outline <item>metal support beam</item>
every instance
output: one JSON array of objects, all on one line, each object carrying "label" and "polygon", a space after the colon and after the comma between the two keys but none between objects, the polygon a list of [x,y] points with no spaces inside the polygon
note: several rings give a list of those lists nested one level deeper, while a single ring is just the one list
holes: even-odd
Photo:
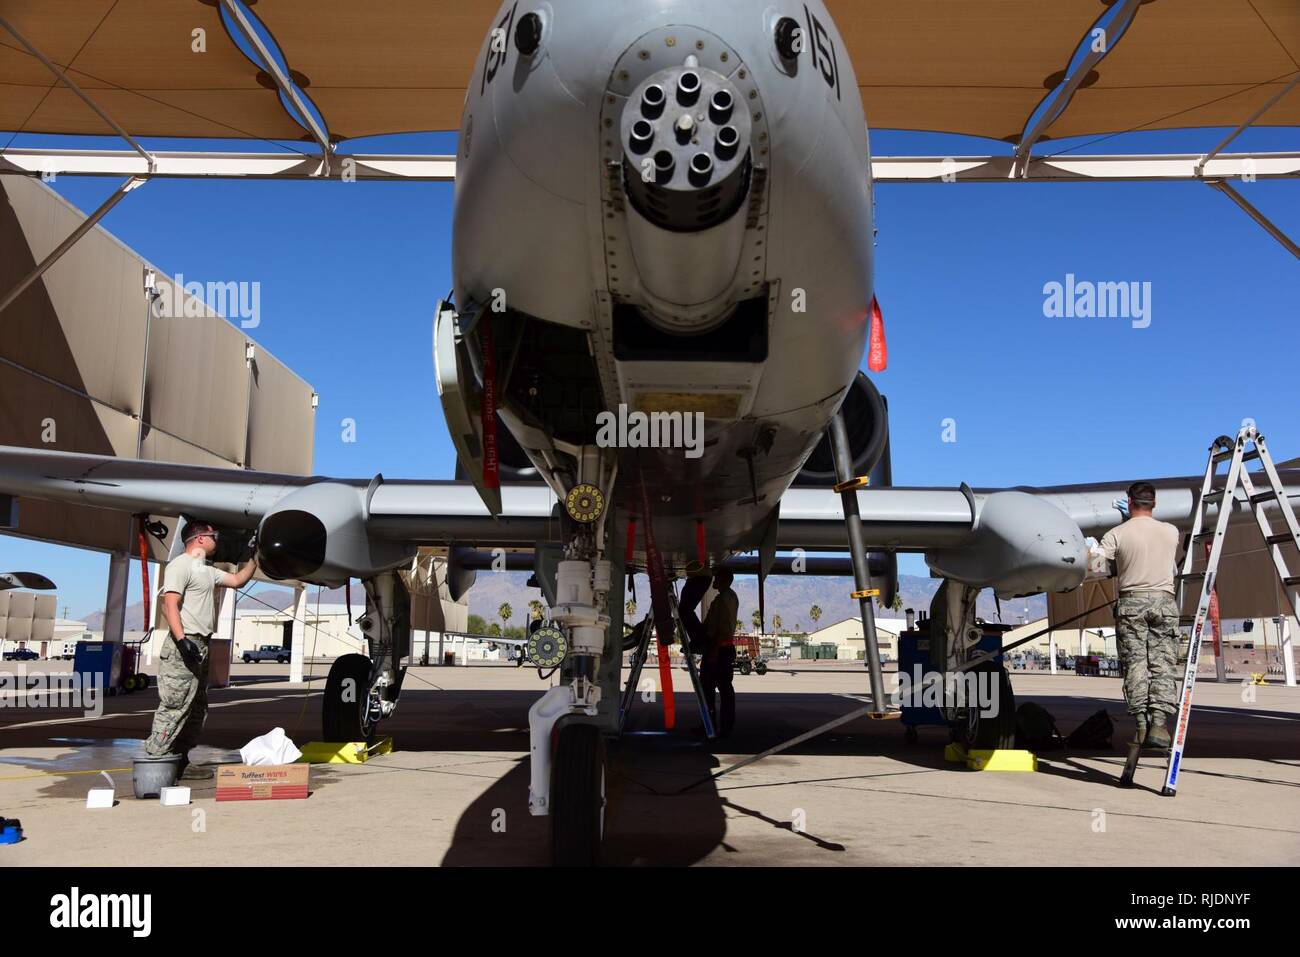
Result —
[{"label": "metal support beam", "polygon": [[[846,489],[841,495],[855,582],[855,591],[861,593],[871,589],[865,542],[859,513],[856,489]],[[873,709],[878,713],[885,713],[887,706],[871,597],[859,597],[859,604],[863,627],[867,665],[869,670]],[[830,421],[830,435],[837,480],[841,484],[853,480],[851,448],[842,409]]]},{"label": "metal support beam", "polygon": [[1262,105],[1259,109],[1215,146],[1197,165],[1197,175],[1203,175],[1205,165],[1242,132],[1254,124],[1261,116],[1300,82],[1300,71],[1286,86]]},{"label": "metal support beam", "polygon": [[1093,67],[1107,55],[1128,27],[1143,0],[1122,0],[1117,11],[1114,5],[1104,13],[1080,42],[1086,43],[1093,30],[1097,30],[1101,19],[1106,19],[1107,25],[1104,29],[1104,41],[1099,49],[1093,44],[1081,63],[1073,71],[1066,65],[1067,73],[1062,84],[1051,94],[1046,106],[1022,136],[1017,146],[1011,173],[1012,177],[1022,178],[1027,175],[1032,149],[1039,139],[1065,110],[1074,94]]},{"label": "metal support beam", "polygon": [[148,172],[152,172],[154,161],[152,155],[139,144],[132,136],[101,108],[67,75],[65,71],[51,61],[24,37],[4,18],[0,16],[0,24],[34,57],[41,61],[44,65],[59,81],[76,95],[111,128],[135,150],[146,162]]},{"label": "metal support beam", "polygon": [[306,585],[298,584],[294,590],[294,598],[292,615],[289,683],[296,686],[302,684],[304,675],[304,666],[306,655],[306,636],[307,590]]},{"label": "metal support beam", "polygon": [[[303,180],[340,179],[344,172],[360,181],[454,182],[456,175],[455,155],[334,154],[331,172],[322,175],[323,157],[316,153],[281,152],[269,153],[162,151],[154,153],[155,169],[131,151],[10,148],[0,152],[0,174],[47,178],[58,176],[148,176],[152,178],[246,178]],[[1209,159],[1201,154],[1065,154],[1032,158],[1026,179],[1010,179],[1013,156],[874,156],[871,175],[876,183],[1175,181],[1234,178],[1248,174],[1257,179],[1300,179],[1300,151],[1222,154]]]},{"label": "metal support beam", "polygon": [[1288,250],[1295,257],[1300,258],[1300,247],[1262,213],[1226,182],[1221,180],[1208,180],[1207,184],[1223,193],[1231,199],[1272,236]]},{"label": "metal support beam", "polygon": [[[128,590],[129,555],[124,552],[112,552],[110,556],[103,628],[103,635],[106,642],[123,642],[125,629],[125,618]],[[144,626],[147,631],[151,624],[145,621]]]},{"label": "metal support beam", "polygon": [[146,182],[145,178],[133,177],[125,182],[39,264],[0,300],[0,314],[15,301],[30,285],[36,281],[104,217],[128,193]]},{"label": "metal support beam", "polygon": [[322,150],[322,175],[328,176],[330,172],[330,157],[333,152],[333,147],[327,130],[322,128],[316,117],[307,107],[298,88],[280,65],[235,0],[221,0],[222,5],[230,15],[247,41],[251,44],[260,56],[267,71],[273,78],[282,94],[288,98]]}]

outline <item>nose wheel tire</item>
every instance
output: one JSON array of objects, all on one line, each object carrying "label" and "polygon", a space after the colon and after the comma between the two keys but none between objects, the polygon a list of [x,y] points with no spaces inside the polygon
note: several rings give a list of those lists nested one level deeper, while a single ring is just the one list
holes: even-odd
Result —
[{"label": "nose wheel tire", "polygon": [[587,867],[599,865],[606,802],[605,785],[606,756],[604,742],[598,727],[592,724],[569,723],[560,726],[552,769],[551,794],[552,851],[554,866]]},{"label": "nose wheel tire", "polygon": [[323,739],[328,742],[373,742],[375,727],[369,711],[371,662],[367,655],[349,654],[338,657],[330,668],[325,688],[322,713]]}]

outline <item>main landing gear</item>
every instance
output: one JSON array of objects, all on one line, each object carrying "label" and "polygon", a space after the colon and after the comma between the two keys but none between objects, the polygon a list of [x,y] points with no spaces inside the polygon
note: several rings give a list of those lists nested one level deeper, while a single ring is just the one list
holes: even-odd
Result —
[{"label": "main landing gear", "polygon": [[946,578],[933,598],[931,606],[931,669],[943,672],[945,679],[953,679],[954,696],[950,699],[946,693],[943,713],[949,723],[951,740],[969,750],[1000,750],[1015,748],[1015,702],[1010,679],[1002,663],[997,658],[985,660],[971,667],[965,665],[979,653],[985,630],[976,622],[976,601],[980,590]]},{"label": "main landing gear", "polygon": [[326,682],[322,711],[322,740],[338,743],[357,742],[374,743],[379,723],[395,711],[405,671],[401,663],[410,651],[410,606],[407,588],[397,571],[389,571],[363,581],[367,599],[366,612],[358,622],[368,641],[370,654],[349,654],[338,657],[331,666]]}]

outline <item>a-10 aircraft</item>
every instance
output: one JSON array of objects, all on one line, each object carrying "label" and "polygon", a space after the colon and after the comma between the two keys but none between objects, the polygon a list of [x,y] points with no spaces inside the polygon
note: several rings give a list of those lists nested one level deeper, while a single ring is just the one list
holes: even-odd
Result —
[{"label": "a-10 aircraft", "polygon": [[[843,41],[820,0],[670,4],[655,0],[532,3],[506,0],[469,79],[458,143],[453,255],[454,299],[437,308],[433,363],[462,478],[452,481],[309,478],[13,448],[0,449],[0,492],[160,516],[186,516],[254,534],[263,574],[333,587],[357,577],[365,584],[370,655],[344,655],[331,667],[323,708],[326,740],[364,739],[396,708],[411,640],[407,596],[399,574],[422,545],[448,546],[455,588],[469,584],[456,556],[475,549],[527,549],[550,610],[547,655],[560,662],[561,678],[530,710],[532,812],[551,816],[556,861],[589,862],[599,853],[604,805],[604,736],[618,732],[625,576],[633,569],[649,573],[659,637],[671,640],[673,578],[755,551],[759,572],[773,571],[779,551],[846,552],[846,504],[856,503],[873,583],[887,604],[896,585],[896,552],[922,552],[932,572],[947,581],[944,606],[931,622],[949,668],[968,660],[976,639],[975,596],[986,587],[1003,597],[1076,589],[1089,573],[1088,542],[1122,519],[1114,504],[1134,476],[1099,485],[1005,489],[889,488],[887,406],[860,370],[873,306],[873,193],[866,117]],[[1189,527],[1201,476],[1159,480],[1156,517]],[[349,678],[369,691],[353,700],[340,692]],[[1283,475],[1293,495],[1300,473]]]}]

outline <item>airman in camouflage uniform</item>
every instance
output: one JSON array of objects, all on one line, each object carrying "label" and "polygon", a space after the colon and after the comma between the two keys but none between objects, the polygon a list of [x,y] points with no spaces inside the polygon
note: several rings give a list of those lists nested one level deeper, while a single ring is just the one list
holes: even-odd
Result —
[{"label": "airman in camouflage uniform", "polygon": [[1179,643],[1179,611],[1174,596],[1168,592],[1129,590],[1120,597],[1116,609],[1118,653],[1123,667],[1124,692],[1130,713],[1135,715],[1155,711],[1168,715],[1177,711],[1177,662]]},{"label": "airman in camouflage uniform", "polygon": [[207,688],[209,676],[209,643],[207,637],[193,635],[188,637],[188,650],[183,651],[181,643],[169,639],[164,643],[159,660],[159,706],[155,714],[151,733],[144,748],[148,754],[157,756],[172,753],[186,755],[197,742],[205,722],[207,710]]},{"label": "airman in camouflage uniform", "polygon": [[256,559],[250,560],[236,573],[227,573],[206,563],[217,549],[218,532],[208,523],[189,523],[183,534],[186,551],[170,561],[164,574],[163,611],[169,633],[161,650],[159,668],[159,706],[155,713],[151,733],[145,743],[145,753],[156,758],[171,754],[180,754],[180,774],[188,768],[188,752],[197,742],[207,715],[207,687],[209,676],[209,641],[215,627],[216,613],[215,592],[218,587],[241,588],[250,580],[256,569]]},{"label": "airman in camouflage uniform", "polygon": [[1128,489],[1127,520],[1106,533],[1099,546],[1107,559],[1114,564],[1119,595],[1115,611],[1118,650],[1128,710],[1135,718],[1137,742],[1166,749],[1171,743],[1166,719],[1177,710],[1177,661],[1179,645],[1179,611],[1174,590],[1174,566],[1180,535],[1177,527],[1154,519],[1155,489],[1149,482],[1137,482]]}]

